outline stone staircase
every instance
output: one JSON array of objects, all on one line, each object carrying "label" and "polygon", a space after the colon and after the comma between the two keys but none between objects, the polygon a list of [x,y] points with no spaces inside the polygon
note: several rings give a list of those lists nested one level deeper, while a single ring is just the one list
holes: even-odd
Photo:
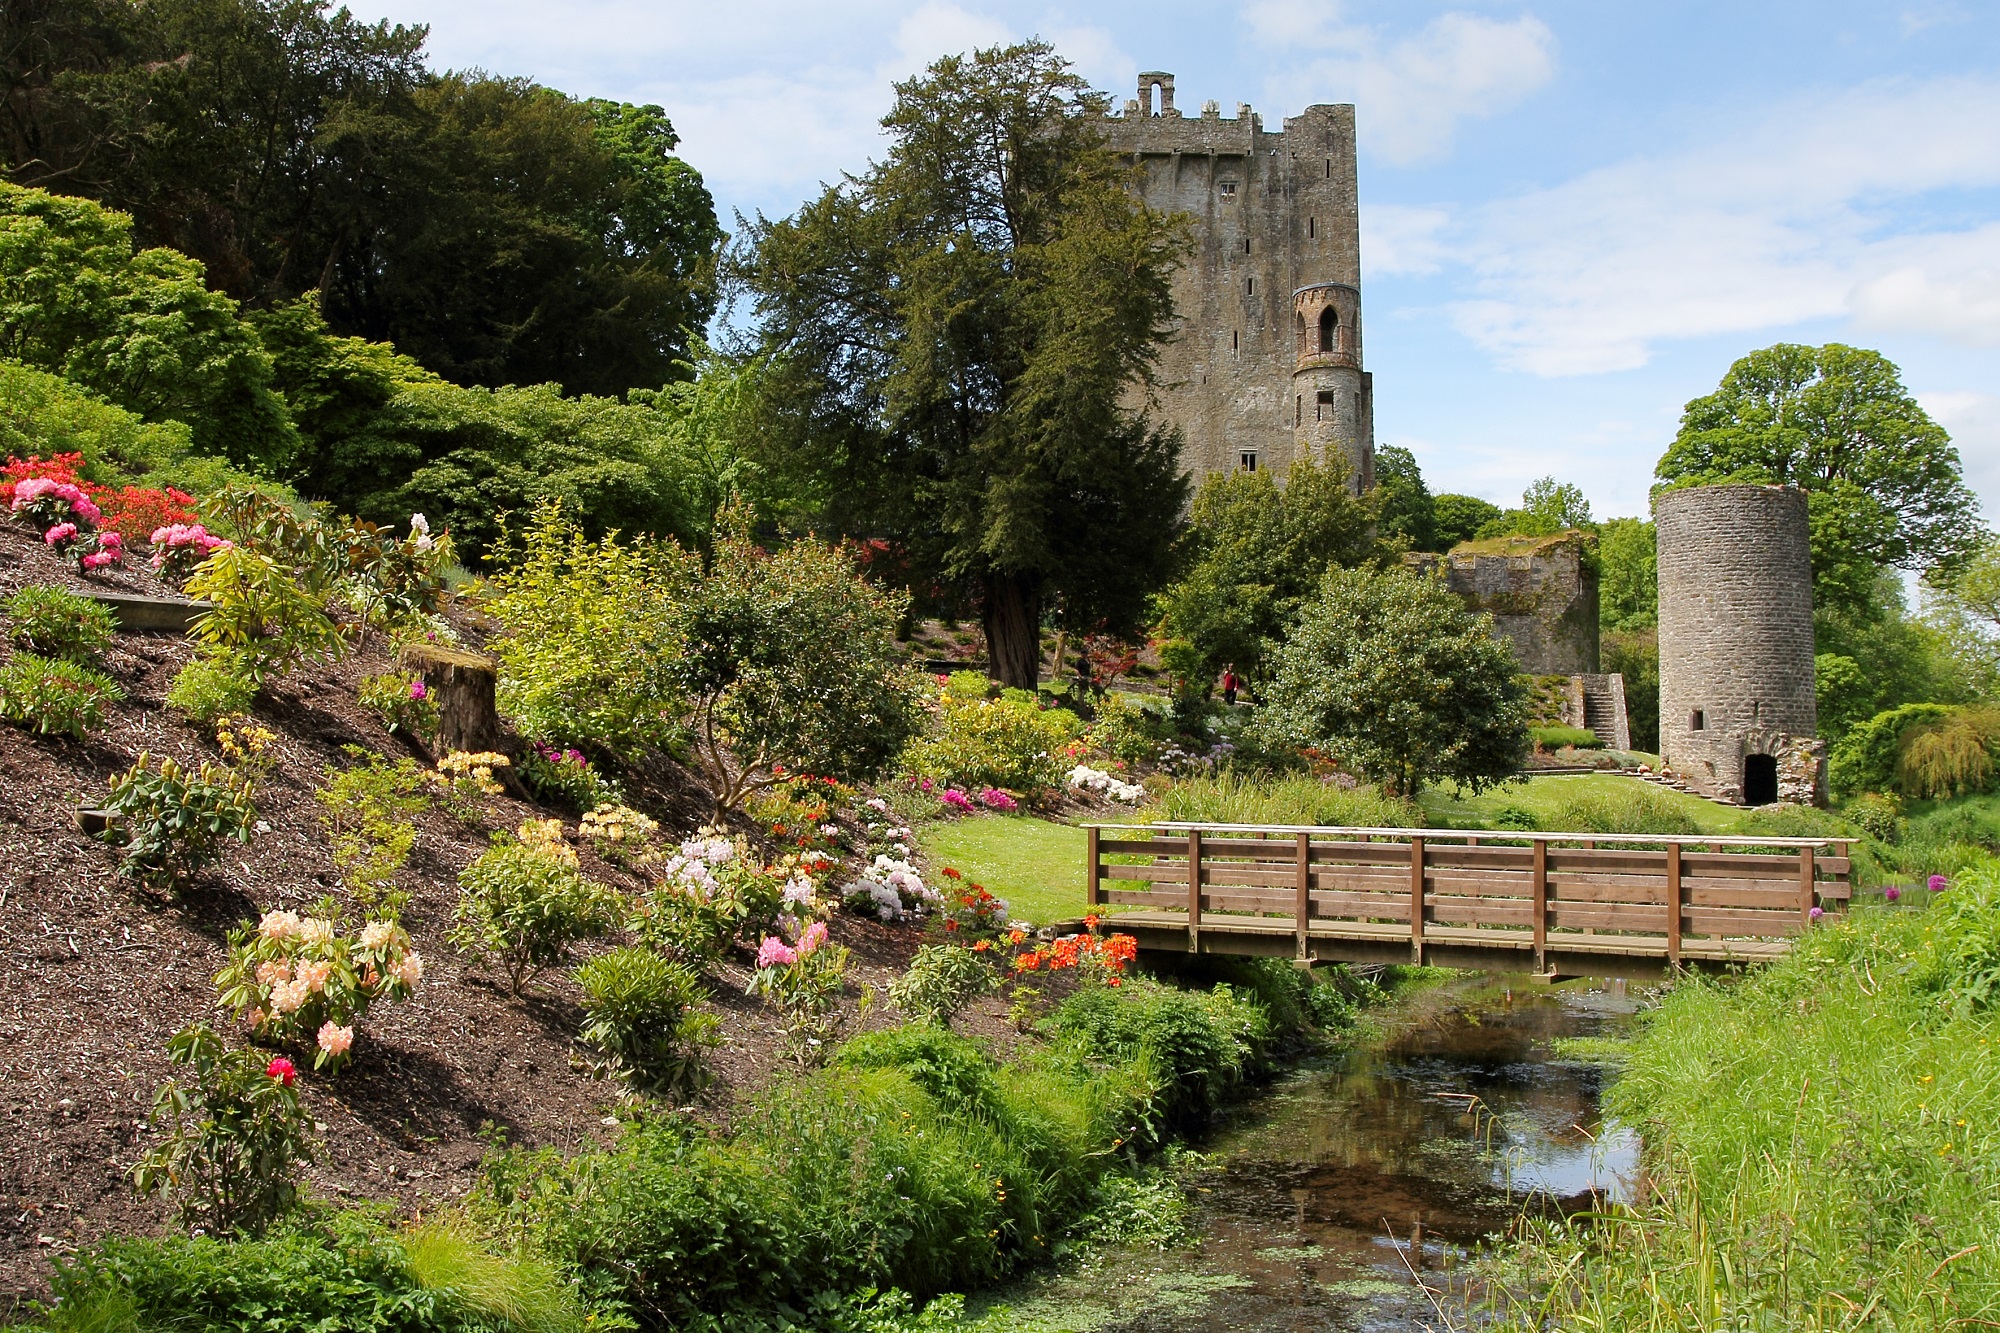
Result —
[{"label": "stone staircase", "polygon": [[1581,693],[1581,727],[1592,732],[1607,748],[1622,751],[1631,749],[1629,726],[1621,674],[1584,674],[1572,677],[1572,701]]}]

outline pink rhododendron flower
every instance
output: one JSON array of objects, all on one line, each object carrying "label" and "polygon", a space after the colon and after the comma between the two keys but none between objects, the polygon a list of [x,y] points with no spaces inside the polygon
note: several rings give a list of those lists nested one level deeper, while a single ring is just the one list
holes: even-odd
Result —
[{"label": "pink rhododendron flower", "polygon": [[287,1087],[292,1086],[296,1078],[296,1069],[293,1063],[287,1058],[280,1056],[271,1060],[267,1066],[266,1075]]},{"label": "pink rhododendron flower", "polygon": [[799,940],[798,951],[800,955],[810,954],[828,941],[828,928],[823,921],[814,921],[807,928]]},{"label": "pink rhododendron flower", "polygon": [[319,1049],[329,1055],[337,1057],[345,1055],[351,1047],[355,1031],[352,1026],[342,1027],[329,1020],[321,1026],[317,1034],[317,1044]]},{"label": "pink rhododendron flower", "polygon": [[979,801],[990,809],[1002,812],[1012,812],[1018,809],[1018,802],[1006,792],[999,789],[990,787],[979,793]]},{"label": "pink rhododendron flower", "polygon": [[54,525],[44,533],[43,538],[46,544],[53,546],[77,537],[79,530],[76,524],[67,522]]},{"label": "pink rhododendron flower", "polygon": [[96,552],[82,557],[80,564],[85,569],[96,569],[116,562],[116,558],[113,554],[102,552]]},{"label": "pink rhododendron flower", "polygon": [[413,680],[410,685],[409,696],[414,701],[421,701],[427,698],[428,692],[425,682],[421,680]]},{"label": "pink rhododendron flower", "polygon": [[790,966],[798,961],[799,954],[784,943],[782,939],[776,936],[766,936],[761,943],[757,957],[757,964],[760,969],[779,965]]},{"label": "pink rhododendron flower", "polygon": [[970,798],[964,793],[954,788],[947,788],[941,793],[939,798],[942,803],[960,811],[969,812],[973,809],[973,804]]}]

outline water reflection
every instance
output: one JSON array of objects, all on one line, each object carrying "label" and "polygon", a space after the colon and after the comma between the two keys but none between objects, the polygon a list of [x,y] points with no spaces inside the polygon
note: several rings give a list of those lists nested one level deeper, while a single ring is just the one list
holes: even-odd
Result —
[{"label": "water reflection", "polygon": [[1603,1073],[1593,1065],[1551,1058],[1551,1041],[1616,1034],[1637,1000],[1602,989],[1523,990],[1467,979],[1404,1001],[1387,1036],[1326,1068],[1301,1072],[1254,1101],[1208,1147],[1225,1165],[1205,1182],[1203,1236],[1196,1246],[1121,1270],[1115,1261],[1063,1299],[1050,1290],[1020,1326],[1129,1333],[1325,1329],[1374,1330],[1457,1327],[1455,1271],[1468,1246],[1505,1228],[1526,1207],[1575,1210],[1627,1194],[1636,1173],[1638,1140],[1597,1111]]}]

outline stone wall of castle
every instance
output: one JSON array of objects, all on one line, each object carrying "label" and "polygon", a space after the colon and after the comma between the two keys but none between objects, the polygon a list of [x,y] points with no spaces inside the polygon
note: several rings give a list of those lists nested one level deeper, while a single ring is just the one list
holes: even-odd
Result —
[{"label": "stone wall of castle", "polygon": [[[1360,270],[1353,106],[1317,105],[1285,121],[1282,132],[1269,132],[1247,104],[1226,118],[1212,101],[1191,117],[1174,108],[1171,75],[1141,74],[1140,96],[1105,122],[1109,145],[1135,162],[1139,194],[1154,208],[1191,217],[1195,251],[1173,280],[1178,334],[1161,352],[1159,412],[1184,433],[1184,464],[1195,477],[1249,466],[1283,475],[1302,448],[1342,463],[1357,488],[1373,479],[1372,385],[1361,365]],[[1296,292],[1331,285],[1343,287],[1336,356],[1317,355],[1317,327],[1305,329]]]},{"label": "stone wall of castle", "polygon": [[1445,555],[1412,553],[1404,557],[1407,566],[1421,573],[1441,572],[1449,588],[1472,610],[1492,615],[1495,636],[1511,642],[1521,671],[1533,675],[1587,676],[1599,673],[1599,583],[1596,565],[1581,533],[1566,533],[1546,538],[1510,538],[1466,544]]}]

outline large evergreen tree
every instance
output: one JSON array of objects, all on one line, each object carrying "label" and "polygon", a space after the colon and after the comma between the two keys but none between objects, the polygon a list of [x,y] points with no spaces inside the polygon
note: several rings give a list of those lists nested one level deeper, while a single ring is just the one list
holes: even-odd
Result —
[{"label": "large evergreen tree", "polygon": [[975,602],[985,625],[992,675],[1013,686],[1035,684],[1044,611],[1074,630],[1130,631],[1141,622],[1148,594],[1165,579],[1184,490],[1175,437],[1132,406],[1152,385],[1156,352],[1172,317],[1168,278],[1185,244],[1179,225],[1148,210],[1126,187],[1125,168],[1103,144],[1100,120],[1106,106],[1047,44],[1033,43],[943,59],[896,89],[886,160],[828,190],[789,220],[757,223],[744,269],[771,353],[788,371],[792,394],[773,419],[791,433],[783,451],[797,466],[824,479],[827,525],[899,544],[914,586]]}]

